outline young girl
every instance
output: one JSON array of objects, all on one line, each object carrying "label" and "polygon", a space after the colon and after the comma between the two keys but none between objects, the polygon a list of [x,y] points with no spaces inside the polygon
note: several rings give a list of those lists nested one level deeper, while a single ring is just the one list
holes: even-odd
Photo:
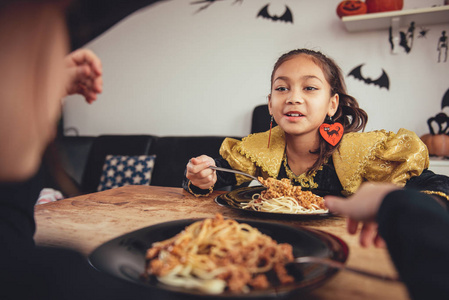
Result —
[{"label": "young girl", "polygon": [[415,133],[401,128],[396,134],[384,130],[362,133],[357,132],[365,128],[367,117],[366,112],[360,108],[356,100],[347,94],[345,85],[341,71],[334,61],[319,52],[306,49],[297,49],[282,55],[275,64],[271,77],[271,93],[268,97],[269,113],[278,125],[267,132],[252,134],[240,140],[228,138],[223,141],[220,151],[222,158],[214,159],[204,155],[191,159],[187,165],[184,188],[196,196],[208,194],[215,188],[231,185],[239,185],[251,179],[244,176],[215,171],[207,167],[213,165],[238,170],[257,176],[278,178],[289,178],[293,184],[298,185],[307,190],[318,190],[337,195],[352,195],[364,181],[389,182],[401,186],[410,186],[448,199],[449,191],[449,182],[446,176],[436,175],[428,170],[429,160],[427,148]]}]

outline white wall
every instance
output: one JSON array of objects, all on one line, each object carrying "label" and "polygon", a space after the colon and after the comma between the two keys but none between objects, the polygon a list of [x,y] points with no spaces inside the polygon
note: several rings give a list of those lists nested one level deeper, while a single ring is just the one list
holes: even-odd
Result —
[{"label": "white wall", "polygon": [[[396,56],[390,52],[387,30],[357,33],[348,33],[334,11],[340,0],[301,1],[297,0],[244,0],[240,2],[233,0],[217,1],[202,11],[196,12],[200,6],[186,0],[171,0],[150,6],[135,13],[86,46],[96,52],[102,60],[104,71],[104,92],[94,104],[88,105],[76,95],[69,98],[64,109],[65,129],[76,128],[80,135],[118,134],[201,135],[243,136],[249,134],[252,108],[265,102],[270,89],[270,75],[273,64],[281,54],[295,48],[306,47],[321,51],[335,59],[346,75],[356,66],[365,63],[363,70],[366,77],[377,78],[384,68],[390,78],[390,90],[366,84],[351,77],[345,77],[349,93],[356,97],[369,116],[367,130],[384,129],[395,131],[402,127],[410,129],[421,135],[428,132],[426,120],[441,111],[441,101],[445,92],[449,89],[449,62],[437,63],[437,41],[444,29],[449,34],[449,24],[422,26],[430,30],[424,38],[418,38],[421,27],[418,23],[412,51],[407,55],[401,48]],[[270,14],[281,14],[286,3],[293,13],[294,23],[276,22],[256,16],[260,9],[270,2]],[[405,8],[429,6],[442,1],[405,0]]]}]

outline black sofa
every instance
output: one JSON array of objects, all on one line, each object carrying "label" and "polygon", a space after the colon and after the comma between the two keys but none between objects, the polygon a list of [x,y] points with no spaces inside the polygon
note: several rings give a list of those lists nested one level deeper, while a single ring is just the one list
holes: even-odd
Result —
[{"label": "black sofa", "polygon": [[[219,156],[219,149],[226,136],[167,136],[145,135],[102,135],[94,137],[90,136],[61,136],[56,141],[57,155],[64,171],[82,194],[96,192],[100,179],[104,162],[107,155],[156,155],[155,163],[150,184],[156,186],[181,187],[186,165],[190,158],[204,154],[214,158]],[[263,104],[255,107],[252,114],[251,133],[262,132],[268,130],[270,126],[270,117],[267,104]],[[50,187],[59,188],[52,180],[46,180],[53,183]],[[229,190],[236,187],[225,187],[224,190]],[[277,125],[273,121],[273,126]]]},{"label": "black sofa", "polygon": [[150,185],[172,187],[181,187],[186,165],[189,159],[204,154],[213,157],[219,157],[219,149],[225,137],[221,136],[169,136],[163,137],[152,135],[101,135],[96,137],[86,136],[67,136],[57,139],[56,144],[62,164],[65,170],[72,178],[83,194],[96,192],[100,179],[105,158],[108,154],[117,155],[156,155],[155,163],[151,179]]}]

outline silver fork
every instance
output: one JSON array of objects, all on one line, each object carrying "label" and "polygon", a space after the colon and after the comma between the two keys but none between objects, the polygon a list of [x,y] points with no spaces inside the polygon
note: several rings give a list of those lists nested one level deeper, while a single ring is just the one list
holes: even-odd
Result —
[{"label": "silver fork", "polygon": [[314,263],[328,266],[337,269],[347,271],[377,279],[387,281],[392,281],[397,282],[401,281],[399,278],[381,274],[376,273],[352,267],[348,267],[343,263],[330,259],[326,258],[310,256],[306,256],[302,257],[299,257],[289,264],[300,263],[298,264],[307,263]]},{"label": "silver fork", "polygon": [[239,171],[231,169],[223,168],[214,166],[210,166],[208,167],[214,170],[221,171],[238,174],[246,176],[253,179],[257,181],[263,185],[265,185],[255,176],[251,175],[244,172]]}]

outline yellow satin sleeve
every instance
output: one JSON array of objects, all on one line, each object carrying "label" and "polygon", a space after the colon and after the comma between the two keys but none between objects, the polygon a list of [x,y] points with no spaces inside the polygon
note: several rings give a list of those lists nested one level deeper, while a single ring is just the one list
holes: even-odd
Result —
[{"label": "yellow satin sleeve", "polygon": [[341,183],[346,194],[353,194],[364,181],[383,182],[389,182],[400,186],[404,186],[407,180],[414,176],[419,176],[429,165],[429,157],[427,148],[421,140],[414,132],[405,129],[401,129],[396,133],[390,132],[383,130],[375,131],[364,133],[353,133],[345,134],[339,148],[333,155],[334,166]]},{"label": "yellow satin sleeve", "polygon": [[[251,175],[256,176],[257,169],[255,164],[249,159],[245,156],[240,153],[236,150],[241,142],[241,141],[231,138],[226,138],[223,142],[220,150],[220,154],[223,158],[227,160],[230,165],[232,169],[242,171]],[[237,174],[235,175],[237,182],[237,186],[243,183],[251,180],[251,178]]]},{"label": "yellow satin sleeve", "polygon": [[[230,165],[233,169],[242,171],[254,176],[262,176],[263,178],[272,177],[277,178],[285,149],[285,135],[281,128],[277,126],[272,129],[270,147],[268,147],[268,141],[269,131],[261,133],[252,134],[244,138],[240,141],[232,138],[225,138],[220,149],[220,154]],[[236,175],[237,185],[239,185],[252,179],[241,175]]]}]

